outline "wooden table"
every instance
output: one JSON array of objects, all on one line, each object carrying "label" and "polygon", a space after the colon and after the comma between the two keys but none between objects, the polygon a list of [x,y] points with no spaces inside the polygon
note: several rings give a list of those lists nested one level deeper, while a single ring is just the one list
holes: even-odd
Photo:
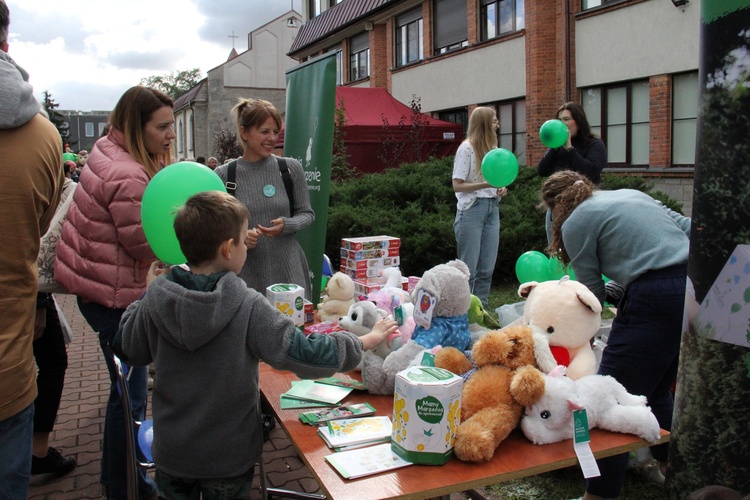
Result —
[{"label": "wooden table", "polygon": [[[261,391],[304,462],[312,472],[329,499],[352,499],[431,498],[530,476],[578,464],[571,440],[545,445],[534,445],[517,430],[500,445],[491,461],[477,464],[462,462],[455,458],[441,466],[414,465],[375,475],[352,480],[343,479],[323,457],[333,452],[317,434],[315,427],[303,424],[298,420],[298,414],[308,409],[281,410],[279,396],[290,388],[292,380],[299,380],[292,372],[277,371],[262,362],[260,378]],[[641,448],[649,444],[636,436],[592,429],[590,446],[597,459]],[[368,402],[376,408],[377,414],[392,417],[393,396],[377,396],[361,391],[353,391],[344,401],[345,403]],[[659,443],[668,442],[670,434],[662,429]],[[358,378],[358,374],[337,374],[342,378]]]}]

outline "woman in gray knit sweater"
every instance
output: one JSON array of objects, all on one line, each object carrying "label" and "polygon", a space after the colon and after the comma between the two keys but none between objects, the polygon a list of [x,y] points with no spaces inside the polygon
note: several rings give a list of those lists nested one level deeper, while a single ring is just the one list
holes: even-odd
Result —
[{"label": "woman in gray knit sweater", "polygon": [[[312,209],[302,167],[297,159],[285,158],[291,176],[294,213],[290,213],[291,205],[276,157],[273,153],[282,124],[280,114],[270,102],[259,99],[240,99],[232,111],[236,120],[238,133],[245,153],[236,162],[236,187],[235,196],[247,206],[251,215],[246,243],[248,249],[247,258],[240,275],[247,285],[264,295],[268,286],[277,283],[294,283],[305,288],[306,299],[311,300],[311,285],[308,264],[304,253],[295,236],[296,232],[306,228],[314,221],[315,215]],[[229,163],[216,168],[216,172],[226,184]]]}]

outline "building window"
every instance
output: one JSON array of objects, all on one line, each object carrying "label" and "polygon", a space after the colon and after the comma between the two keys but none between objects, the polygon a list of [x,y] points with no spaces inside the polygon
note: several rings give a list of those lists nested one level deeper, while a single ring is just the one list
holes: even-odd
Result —
[{"label": "building window", "polygon": [[468,125],[468,112],[464,107],[459,109],[449,110],[442,111],[438,113],[438,118],[441,120],[459,124],[462,126],[463,132],[465,137],[467,131]]},{"label": "building window", "polygon": [[104,133],[104,131],[106,127],[106,122],[99,122],[98,125],[98,136],[101,137]]},{"label": "building window", "polygon": [[582,0],[582,10],[585,10],[606,5],[623,2],[625,0]]},{"label": "building window", "polygon": [[649,81],[644,80],[598,88],[586,89],[583,94],[583,105],[593,133],[600,135],[607,148],[609,166],[647,166],[649,162],[649,135],[650,131],[649,116]]},{"label": "building window", "polygon": [[398,67],[422,60],[424,57],[422,40],[423,36],[423,29],[421,7],[396,18],[396,39],[395,44],[396,54],[395,59],[397,68]]},{"label": "building window", "polygon": [[194,152],[195,147],[194,144],[194,135],[193,133],[194,129],[194,125],[193,114],[191,113],[189,118],[188,131],[187,129],[188,141],[188,151]]},{"label": "building window", "polygon": [[434,0],[434,55],[441,54],[468,46],[467,9],[467,4],[466,0]]},{"label": "building window", "polygon": [[178,124],[177,143],[177,150],[180,155],[184,152],[184,128],[182,120],[180,120]]},{"label": "building window", "polygon": [[94,123],[92,122],[85,122],[85,136],[88,137],[94,137]]},{"label": "building window", "polygon": [[340,45],[336,45],[325,50],[325,53],[336,52],[336,85],[343,85],[342,55],[342,51]]},{"label": "building window", "polygon": [[525,25],[524,8],[524,0],[481,0],[480,7],[480,40],[488,40],[504,34],[524,29]]},{"label": "building window", "polygon": [[309,15],[310,19],[317,16],[321,14],[325,11],[337,4],[342,2],[344,0],[309,0]]},{"label": "building window", "polygon": [[520,165],[526,165],[526,111],[525,100],[521,99],[520,100],[501,102],[489,106],[494,108],[500,124],[498,142],[499,147],[506,149],[514,153],[518,160]]},{"label": "building window", "polygon": [[699,96],[698,83],[698,72],[677,75],[673,76],[672,131],[672,165],[694,165],[695,159],[697,123],[697,113]]},{"label": "building window", "polygon": [[370,76],[369,65],[369,32],[366,31],[350,39],[350,81],[352,82],[366,78]]}]

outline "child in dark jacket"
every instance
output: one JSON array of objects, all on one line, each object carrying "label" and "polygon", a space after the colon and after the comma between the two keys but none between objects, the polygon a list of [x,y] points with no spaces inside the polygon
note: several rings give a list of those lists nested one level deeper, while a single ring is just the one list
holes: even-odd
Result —
[{"label": "child in dark jacket", "polygon": [[114,349],[130,365],[147,365],[153,361],[157,372],[153,390],[154,439],[152,453],[156,467],[156,480],[160,494],[169,498],[185,498],[199,491],[206,500],[224,491],[231,497],[249,497],[255,463],[259,460],[263,440],[259,420],[259,362],[263,361],[277,369],[292,371],[302,378],[324,377],[354,369],[359,363],[363,350],[373,348],[396,329],[395,321],[382,321],[367,335],[358,337],[348,332],[305,336],[291,321],[237,276],[245,261],[247,250],[245,246],[249,215],[246,207],[234,197],[216,190],[193,195],[177,213],[174,225],[181,249],[188,261],[190,272],[176,266],[158,276],[158,263],[153,264],[149,273],[147,294],[129,307],[123,316]]}]

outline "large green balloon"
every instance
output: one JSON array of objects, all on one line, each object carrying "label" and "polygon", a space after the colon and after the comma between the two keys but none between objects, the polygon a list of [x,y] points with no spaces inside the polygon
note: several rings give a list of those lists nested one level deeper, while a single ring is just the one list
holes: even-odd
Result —
[{"label": "large green balloon", "polygon": [[64,162],[69,160],[75,162],[77,161],[77,155],[73,153],[65,152],[67,153],[63,153],[62,157],[63,161]]},{"label": "large green balloon", "polygon": [[141,213],[143,229],[149,244],[159,260],[170,265],[184,264],[187,260],[180,248],[173,225],[176,212],[187,200],[190,196],[203,191],[220,191],[227,192],[225,186],[216,173],[206,166],[195,162],[180,162],[167,166],[154,176],[146,187],[142,200]]},{"label": "large green balloon", "polygon": [[521,284],[532,281],[542,282],[551,279],[549,276],[549,260],[546,255],[538,251],[527,251],[520,256],[517,260],[515,268],[516,276]]},{"label": "large green balloon", "polygon": [[519,170],[518,161],[515,155],[507,149],[499,148],[495,148],[487,153],[482,161],[481,168],[482,173],[486,181],[492,186],[496,188],[500,188],[508,186],[516,179]]},{"label": "large green balloon", "polygon": [[567,140],[569,134],[569,130],[565,123],[558,119],[553,119],[545,122],[540,128],[539,134],[541,142],[546,146],[550,148],[557,148],[563,145]]}]

